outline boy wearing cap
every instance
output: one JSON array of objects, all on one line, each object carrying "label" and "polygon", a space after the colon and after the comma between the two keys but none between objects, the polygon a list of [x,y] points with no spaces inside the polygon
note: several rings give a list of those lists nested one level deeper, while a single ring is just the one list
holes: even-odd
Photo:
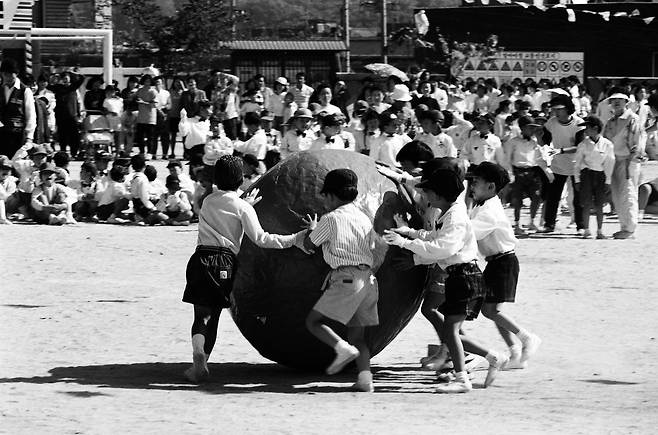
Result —
[{"label": "boy wearing cap", "polygon": [[264,132],[267,139],[268,146],[267,147],[267,151],[274,151],[279,152],[282,140],[281,132],[273,128],[274,115],[268,110],[263,110],[260,115],[261,119],[261,126]]},{"label": "boy wearing cap", "polygon": [[[32,193],[37,185],[40,184],[39,173],[39,167],[46,162],[48,152],[43,145],[38,145],[29,149],[29,153],[24,147],[18,150],[13,159],[12,164],[18,175],[17,194],[19,199],[18,210],[23,218],[30,218],[32,214],[31,199]],[[29,154],[29,158],[24,158],[28,156]]]},{"label": "boy wearing cap", "polygon": [[545,173],[549,181],[553,181],[553,175],[544,158],[540,146],[534,136],[536,132],[541,127],[531,116],[522,116],[517,120],[521,131],[521,136],[511,138],[505,143],[506,153],[509,159],[508,167],[511,167],[514,180],[511,191],[515,222],[514,230],[517,235],[524,235],[525,231],[520,224],[520,216],[524,198],[530,198],[530,222],[527,230],[534,231],[539,230],[535,224],[535,218],[541,202],[541,193],[542,185],[541,172]]},{"label": "boy wearing cap", "polygon": [[31,205],[34,210],[35,220],[39,223],[52,225],[75,224],[76,222],[72,215],[72,210],[71,205],[67,200],[67,195],[66,188],[62,185],[55,183],[57,175],[56,167],[50,163],[44,163],[39,167],[40,186],[35,188],[31,196]]},{"label": "boy wearing cap", "polygon": [[320,129],[321,133],[320,136],[313,141],[310,150],[314,151],[326,149],[341,149],[354,151],[354,147],[350,147],[349,143],[346,143],[344,139],[339,135],[342,122],[341,118],[335,115],[326,115],[320,118]]},{"label": "boy wearing cap", "polygon": [[408,141],[405,137],[396,133],[398,129],[398,117],[393,113],[385,112],[379,116],[379,123],[382,133],[377,139],[373,141],[370,151],[369,156],[377,162],[381,162],[391,167],[399,166],[396,158],[399,152]]},{"label": "boy wearing cap", "polygon": [[[378,292],[377,282],[372,270],[374,263],[373,251],[375,242],[375,236],[371,220],[354,202],[358,195],[358,176],[350,169],[335,169],[326,174],[321,192],[325,198],[327,207],[333,210],[322,216],[318,223],[316,215],[313,219],[308,215],[309,232],[304,242],[307,249],[311,251],[321,246],[324,259],[332,269],[327,276],[323,288],[324,292],[309,314],[306,320],[307,327],[314,336],[335,350],[336,357],[326,370],[327,374],[339,373],[349,362],[356,359],[358,374],[357,381],[352,387],[358,391],[367,392],[374,391],[372,376],[370,369],[370,352],[364,340],[364,328],[379,324],[377,308]],[[328,319],[337,321],[347,326],[347,342],[338,336],[327,324]]]},{"label": "boy wearing cap", "polygon": [[292,154],[301,151],[305,151],[311,148],[314,137],[313,131],[311,129],[313,117],[309,109],[297,109],[294,114],[292,120],[292,127],[285,134],[282,139],[281,154],[281,158],[284,159],[288,157]]},{"label": "boy wearing cap", "polygon": [[16,177],[11,176],[11,173],[13,166],[8,157],[4,155],[0,155],[0,224],[12,224],[12,222],[7,219],[7,212],[11,213],[12,210],[18,206],[19,200],[18,196],[16,193],[17,188],[16,183]]},{"label": "boy wearing cap", "polygon": [[[439,386],[436,391],[440,393],[461,393],[470,391],[472,386],[464,366],[464,348],[459,333],[464,320],[474,320],[479,313],[486,292],[481,273],[476,261],[477,255],[477,243],[474,231],[464,202],[458,198],[464,190],[463,182],[453,169],[440,168],[435,170],[415,187],[422,189],[430,206],[442,210],[444,214],[436,221],[435,231],[415,230],[405,227],[385,230],[384,239],[388,244],[398,246],[414,253],[414,264],[427,263],[430,259],[448,274],[445,280],[445,301],[437,308],[444,316],[444,321],[441,327],[441,340],[447,347],[442,347],[440,355],[436,356],[434,363],[440,367],[448,358],[448,349],[452,357],[456,380],[445,385]],[[468,343],[469,351],[485,357],[490,364],[484,384],[485,388],[493,382],[498,372],[508,361],[507,357],[489,350],[469,339]]]},{"label": "boy wearing cap", "polygon": [[614,146],[615,162],[611,182],[612,201],[618,216],[621,229],[613,234],[614,239],[625,239],[634,238],[634,233],[637,227],[639,211],[638,198],[638,190],[641,165],[644,155],[644,135],[637,115],[627,108],[629,98],[626,94],[616,93],[611,95],[608,99],[612,111],[612,115],[603,128],[603,136],[611,141]]},{"label": "boy wearing cap", "polygon": [[261,127],[261,118],[257,113],[252,112],[245,114],[244,121],[247,128],[247,135],[248,139],[244,142],[235,142],[235,150],[236,150],[244,155],[251,154],[255,156],[259,162],[262,173],[264,173],[266,169],[264,162],[268,148],[268,139],[264,131]]},{"label": "boy wearing cap", "polygon": [[186,277],[187,281],[183,297],[183,302],[194,304],[194,319],[191,332],[192,337],[193,359],[193,366],[185,371],[185,377],[196,384],[209,376],[207,361],[213,349],[216,340],[218,321],[222,309],[230,307],[230,295],[237,265],[236,261],[244,235],[260,248],[285,249],[294,246],[302,247],[305,230],[296,234],[286,235],[269,234],[263,230],[252,204],[258,201],[258,190],[254,191],[245,199],[240,198],[237,190],[243,181],[242,160],[234,156],[221,156],[214,167],[214,180],[219,190],[209,195],[204,199],[199,216],[197,247],[187,266]]},{"label": "boy wearing cap", "polygon": [[[514,303],[519,271],[519,263],[514,251],[517,241],[498,194],[510,181],[507,170],[499,165],[488,162],[483,162],[472,170],[471,194],[475,204],[470,213],[471,219],[480,254],[488,261],[482,276],[488,292],[482,310],[483,315],[493,321],[510,350],[510,361],[506,368],[526,368],[528,360],[537,350],[541,342],[539,337],[522,328],[510,317],[502,312],[504,303]],[[514,341],[513,334],[520,340],[521,346]]]},{"label": "boy wearing cap", "polygon": [[418,120],[423,130],[415,139],[425,143],[430,147],[435,157],[457,157],[457,150],[451,137],[442,131],[442,125],[444,118],[443,114],[437,110],[430,110],[419,113]]},{"label": "boy wearing cap", "polygon": [[615,165],[614,144],[600,134],[604,125],[597,116],[587,116],[580,125],[584,127],[586,137],[578,146],[575,156],[575,187],[583,208],[583,219],[584,229],[583,238],[591,238],[591,233],[589,229],[590,209],[595,208],[597,224],[597,239],[606,239],[602,232],[603,218],[603,206],[606,200],[607,191],[610,185]]}]

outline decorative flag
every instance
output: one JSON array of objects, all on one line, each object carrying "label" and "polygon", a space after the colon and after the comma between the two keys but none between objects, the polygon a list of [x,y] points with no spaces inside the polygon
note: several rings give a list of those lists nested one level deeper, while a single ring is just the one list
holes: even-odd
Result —
[{"label": "decorative flag", "polygon": [[617,17],[623,17],[628,16],[628,13],[624,12],[617,12],[612,16]]},{"label": "decorative flag", "polygon": [[610,12],[608,11],[604,11],[606,12],[600,12],[599,14],[605,21],[609,21],[610,17]]},{"label": "decorative flag", "polygon": [[481,2],[483,5],[487,5],[489,4],[489,0],[481,0]]},{"label": "decorative flag", "polygon": [[540,8],[541,7],[544,5],[544,0],[533,0],[533,6]]},{"label": "decorative flag", "polygon": [[632,17],[638,16],[640,15],[640,11],[637,9],[635,9],[628,15]]},{"label": "decorative flag", "polygon": [[418,13],[414,14],[414,19],[417,31],[420,35],[424,35],[428,33],[429,27],[429,22],[425,12],[425,10],[420,10]]},{"label": "decorative flag", "polygon": [[524,8],[528,8],[529,6],[529,4],[523,2],[519,2],[518,1],[514,2],[514,3]]},{"label": "decorative flag", "polygon": [[576,18],[575,11],[572,9],[567,8],[566,10],[569,22],[576,22]]},{"label": "decorative flag", "polygon": [[500,4],[511,4],[512,2],[512,0],[498,0]]},{"label": "decorative flag", "polygon": [[655,18],[656,17],[646,17],[648,18],[644,18],[643,20],[647,25],[651,23]]}]

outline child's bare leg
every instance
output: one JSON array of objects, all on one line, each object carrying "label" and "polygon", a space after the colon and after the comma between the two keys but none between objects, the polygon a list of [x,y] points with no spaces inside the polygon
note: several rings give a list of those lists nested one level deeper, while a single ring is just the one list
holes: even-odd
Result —
[{"label": "child's bare leg", "polygon": [[466,317],[462,315],[449,315],[445,317],[445,322],[442,331],[442,341],[446,344],[451,355],[455,372],[460,372],[464,371],[464,349],[459,332],[462,324]]},{"label": "child's bare leg", "polygon": [[306,319],[306,325],[309,331],[317,338],[324,343],[333,348],[342,340],[332,329],[323,323],[324,316],[320,313],[312,309]]},{"label": "child's bare leg", "polygon": [[11,224],[12,222],[7,219],[6,213],[5,200],[0,200],[0,224]]},{"label": "child's bare leg", "polygon": [[[502,312],[503,303],[485,303],[482,310],[483,315],[493,321],[494,321],[500,333],[510,350],[511,368],[525,368],[525,362],[537,349],[541,341],[537,336],[521,327],[510,317]],[[515,343],[513,336],[514,334],[521,342],[521,346]]]},{"label": "child's bare leg", "polygon": [[356,363],[358,374],[357,381],[353,387],[359,391],[368,392],[374,391],[372,375],[370,365],[370,352],[365,341],[364,332],[365,331],[363,327],[348,327],[348,341],[358,349],[359,355],[356,359]]},{"label": "child's bare leg", "polygon": [[207,365],[207,360],[216,342],[218,323],[221,310],[199,305],[194,305],[194,321],[191,329],[193,353],[193,366],[185,371],[185,375],[191,382],[199,382],[209,375],[209,371]]},{"label": "child's bare leg", "polygon": [[531,196],[530,213],[530,222],[531,226],[534,226],[536,216],[540,206],[541,202],[541,198],[539,194],[535,194]]},{"label": "child's bare leg", "polygon": [[437,292],[427,291],[421,309],[422,315],[431,323],[440,339],[440,337],[444,322],[444,316],[438,311],[438,307],[442,304],[445,299],[445,295]]},{"label": "child's bare leg", "polygon": [[513,334],[517,334],[520,329],[516,323],[508,316],[502,313],[502,309],[503,303],[485,303],[482,309],[482,314],[495,323],[504,340],[509,347],[513,346],[515,343],[513,339]]}]

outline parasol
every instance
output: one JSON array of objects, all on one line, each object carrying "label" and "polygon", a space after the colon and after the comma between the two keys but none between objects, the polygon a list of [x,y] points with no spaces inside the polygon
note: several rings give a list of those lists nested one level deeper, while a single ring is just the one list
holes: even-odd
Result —
[{"label": "parasol", "polygon": [[408,76],[404,72],[393,66],[385,63],[373,63],[365,66],[365,68],[382,77],[395,76],[399,78],[404,82],[409,81]]}]

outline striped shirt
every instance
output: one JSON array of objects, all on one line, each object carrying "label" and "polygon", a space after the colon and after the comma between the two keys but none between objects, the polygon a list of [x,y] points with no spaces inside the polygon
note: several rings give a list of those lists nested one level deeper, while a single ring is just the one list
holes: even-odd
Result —
[{"label": "striped shirt", "polygon": [[374,244],[373,225],[369,219],[353,202],[339,207],[321,217],[316,228],[309,235],[310,241],[317,246],[322,246],[324,260],[334,269],[343,266],[357,266],[363,264],[373,267],[373,254]]}]

